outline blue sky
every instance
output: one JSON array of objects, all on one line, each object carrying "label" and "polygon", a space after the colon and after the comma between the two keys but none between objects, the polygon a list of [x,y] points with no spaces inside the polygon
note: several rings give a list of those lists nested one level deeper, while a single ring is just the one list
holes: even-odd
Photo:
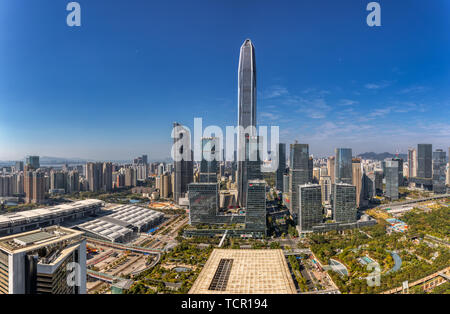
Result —
[{"label": "blue sky", "polygon": [[355,152],[405,152],[407,148],[421,142],[433,143],[435,149],[450,147],[450,2],[446,0],[380,1],[382,27],[369,28],[366,23],[368,0],[314,1],[217,0],[169,1],[128,0],[124,1],[80,0],[82,27],[67,27],[66,0],[0,0],[0,160],[21,159],[28,154],[113,160],[128,159],[146,152],[152,160],[170,155],[172,122],[177,121],[192,126],[194,117],[203,117],[203,125],[234,125],[237,119],[237,70],[240,44],[247,38],[252,39],[256,50],[258,98],[257,102],[258,124],[280,125],[281,141],[309,143],[311,153],[320,156],[331,155],[335,147],[352,147]]}]

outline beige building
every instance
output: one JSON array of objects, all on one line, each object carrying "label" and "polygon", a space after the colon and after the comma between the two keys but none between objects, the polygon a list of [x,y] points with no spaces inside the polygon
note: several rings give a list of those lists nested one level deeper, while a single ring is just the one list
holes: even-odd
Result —
[{"label": "beige building", "polygon": [[360,206],[362,187],[362,175],[363,173],[361,165],[361,159],[357,158],[353,158],[352,161],[352,185],[356,186],[356,204],[358,208]]},{"label": "beige building", "polygon": [[287,262],[282,250],[245,250],[215,249],[189,292],[191,294],[293,294],[297,293]]},{"label": "beige building", "polygon": [[334,156],[330,156],[327,161],[327,165],[328,175],[330,176],[332,184],[336,183],[335,182],[335,158]]}]

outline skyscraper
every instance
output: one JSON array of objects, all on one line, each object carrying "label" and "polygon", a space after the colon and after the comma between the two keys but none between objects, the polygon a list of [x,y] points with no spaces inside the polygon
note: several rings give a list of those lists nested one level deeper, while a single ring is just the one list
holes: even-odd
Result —
[{"label": "skyscraper", "polygon": [[360,203],[363,197],[363,171],[361,163],[361,159],[357,158],[353,158],[355,159],[352,159],[352,183],[356,188],[356,203],[357,207],[360,207]]},{"label": "skyscraper", "polygon": [[188,190],[188,184],[193,182],[193,156],[190,144],[190,135],[188,130],[180,124],[175,122],[173,126],[174,128],[174,149],[173,153],[175,158],[174,163],[174,190],[173,188],[174,201],[178,204],[180,198],[184,197],[185,194]]},{"label": "skyscraper", "polygon": [[246,230],[257,232],[260,232],[266,235],[266,199],[265,195],[266,182],[263,180],[249,180],[247,188],[247,200],[246,207],[245,226]]},{"label": "skyscraper", "polygon": [[417,155],[418,162],[417,171],[417,177],[420,178],[424,178],[428,179],[432,178],[432,144],[418,144]]},{"label": "skyscraper", "polygon": [[386,163],[386,171],[385,175],[386,185],[386,194],[385,192],[386,197],[390,199],[391,200],[397,200],[399,196],[399,181],[398,183],[399,177],[398,172],[399,162],[396,160],[387,160]]},{"label": "skyscraper", "polygon": [[300,232],[312,232],[312,228],[313,226],[322,222],[323,209],[322,208],[322,194],[320,185],[316,184],[307,184],[298,186],[299,192],[299,204],[298,227]]},{"label": "skyscraper", "polygon": [[335,183],[345,183],[352,184],[352,148],[337,148],[335,151],[336,156],[335,163]]},{"label": "skyscraper", "polygon": [[27,157],[26,158],[26,164],[29,168],[30,167],[35,170],[41,167],[40,166],[39,156],[29,156]]},{"label": "skyscraper", "polygon": [[276,173],[276,189],[280,191],[283,191],[283,177],[285,173],[286,169],[286,144],[282,143],[279,143],[277,147],[278,147],[277,157],[278,161],[278,167]]},{"label": "skyscraper", "polygon": [[355,222],[357,218],[356,195],[356,187],[349,184],[341,183],[337,183],[333,185],[332,195],[333,211],[333,219],[337,222]]},{"label": "skyscraper", "polygon": [[102,166],[102,189],[107,192],[112,190],[112,163],[110,162],[104,162]]},{"label": "skyscraper", "polygon": [[200,167],[199,182],[206,182],[217,183],[217,178],[219,153],[218,149],[220,148],[218,138],[214,137],[209,137],[207,138],[202,138],[202,159],[200,163]]},{"label": "skyscraper", "polygon": [[238,125],[240,128],[238,135],[238,175],[237,179],[238,191],[238,202],[243,208],[246,204],[246,195],[248,180],[246,173],[247,161],[245,160],[246,142],[247,137],[256,136],[256,73],[255,50],[253,45],[250,39],[246,39],[242,46],[241,45],[238,72]]},{"label": "skyscraper", "polygon": [[446,175],[445,171],[446,167],[446,152],[441,149],[437,149],[433,154],[433,161],[432,165],[433,171],[433,192],[436,194],[442,194],[446,193],[446,188],[445,183]]},{"label": "skyscraper", "polygon": [[329,175],[331,179],[331,183],[334,184],[335,182],[335,158],[334,156],[330,156],[327,160],[327,169],[328,175]]},{"label": "skyscraper", "polygon": [[103,175],[103,163],[98,163],[90,162],[86,164],[86,178],[88,182],[89,191],[94,192],[100,191],[102,189],[103,181],[102,177]]},{"label": "skyscraper", "polygon": [[410,179],[414,177],[416,177],[416,158],[415,160],[416,154],[416,150],[413,148],[409,148],[408,151],[408,179]]},{"label": "skyscraper", "polygon": [[290,210],[293,215],[298,215],[299,206],[298,195],[298,186],[303,185],[309,183],[309,177],[310,173],[309,168],[310,164],[309,157],[309,144],[300,144],[296,143],[290,145],[290,172],[289,197],[291,206]]}]

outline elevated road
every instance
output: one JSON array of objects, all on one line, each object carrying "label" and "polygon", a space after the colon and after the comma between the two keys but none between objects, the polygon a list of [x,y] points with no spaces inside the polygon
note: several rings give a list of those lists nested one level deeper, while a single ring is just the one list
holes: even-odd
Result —
[{"label": "elevated road", "polygon": [[101,246],[109,247],[121,250],[126,250],[134,252],[142,253],[147,254],[161,254],[162,250],[161,249],[151,248],[142,247],[133,245],[129,245],[120,243],[114,243],[107,241],[96,239],[89,237],[87,237],[87,242],[100,245]]},{"label": "elevated road", "polygon": [[[409,284],[409,287],[411,287],[422,284],[437,277],[441,277],[449,281],[448,277],[449,278],[448,274],[450,273],[450,266],[446,268],[423,278],[413,282]],[[392,289],[383,292],[380,294],[393,294],[401,292],[403,289],[402,287],[399,287]]]},{"label": "elevated road", "polygon": [[450,197],[450,194],[444,194],[440,195],[437,195],[432,197],[426,198],[417,199],[404,201],[391,203],[379,206],[378,208],[385,209],[391,207],[399,206],[417,203],[434,200]]}]

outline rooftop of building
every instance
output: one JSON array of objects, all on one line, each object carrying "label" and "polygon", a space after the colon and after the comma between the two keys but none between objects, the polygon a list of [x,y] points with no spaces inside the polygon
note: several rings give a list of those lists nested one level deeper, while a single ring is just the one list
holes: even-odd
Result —
[{"label": "rooftop of building", "polygon": [[261,250],[245,249],[241,250],[221,249],[215,249],[208,260],[199,276],[189,292],[191,294],[296,294],[296,289],[292,278],[284,255],[282,250]]},{"label": "rooftop of building", "polygon": [[0,249],[10,254],[14,254],[24,252],[35,250],[44,247],[53,245],[65,241],[71,240],[82,236],[84,233],[80,231],[57,226],[53,226],[42,229],[39,229],[27,232],[7,236],[0,238]]},{"label": "rooftop of building", "polygon": [[60,214],[62,214],[78,210],[88,206],[97,205],[103,204],[103,201],[94,199],[87,199],[85,200],[77,201],[75,202],[56,205],[56,206],[41,208],[19,212],[11,213],[7,213],[0,216],[0,226],[3,223],[18,223],[22,221],[25,223],[34,219],[49,217]]}]

